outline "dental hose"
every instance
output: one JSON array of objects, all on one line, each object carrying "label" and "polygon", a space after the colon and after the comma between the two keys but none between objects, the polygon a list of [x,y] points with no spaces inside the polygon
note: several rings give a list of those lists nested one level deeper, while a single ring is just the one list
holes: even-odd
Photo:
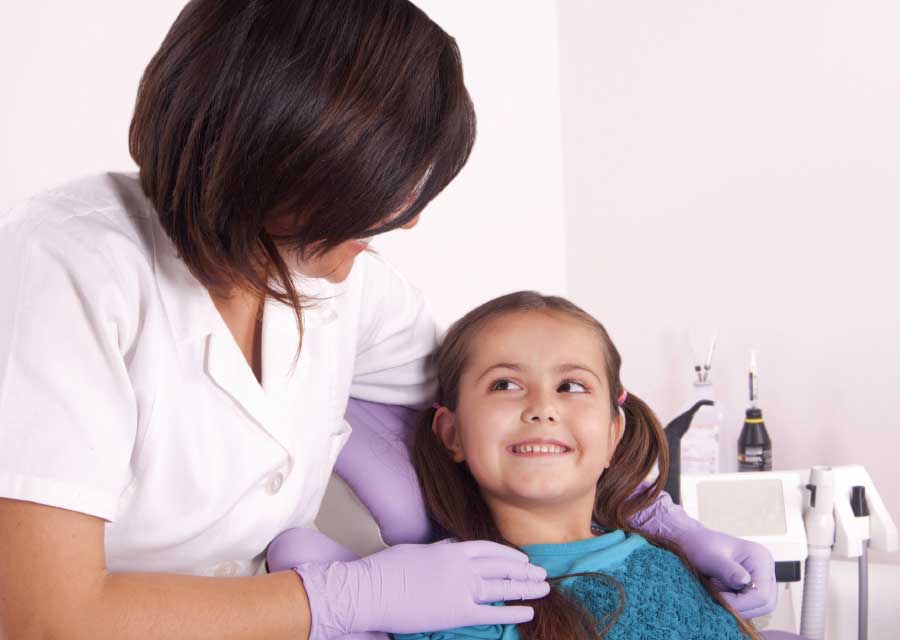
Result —
[{"label": "dental hose", "polygon": [[830,559],[831,553],[830,548],[814,548],[810,546],[806,562],[802,603],[802,613],[800,634],[804,637],[813,640],[823,640],[824,636],[826,620],[826,607]]},{"label": "dental hose", "polygon": [[832,471],[830,467],[813,467],[807,487],[809,491],[809,505],[804,511],[804,520],[809,548],[805,568],[800,634],[811,640],[823,640],[825,631],[828,577],[831,549],[834,543],[835,523],[833,511],[834,505],[834,493]]}]

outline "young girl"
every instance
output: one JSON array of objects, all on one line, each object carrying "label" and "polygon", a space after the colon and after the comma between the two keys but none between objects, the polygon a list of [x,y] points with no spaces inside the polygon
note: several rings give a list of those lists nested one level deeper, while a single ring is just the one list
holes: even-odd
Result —
[{"label": "young girl", "polygon": [[[629,517],[652,502],[660,491],[669,466],[665,437],[655,414],[620,382],[621,357],[600,322],[563,298],[520,292],[497,298],[471,311],[451,327],[437,355],[439,398],[416,437],[413,458],[431,516],[449,535],[462,540],[491,540],[522,549],[533,563],[546,568],[553,589],[547,597],[533,601],[534,619],[524,624],[469,627],[431,633],[396,636],[402,640],[466,638],[525,638],[562,640],[571,638],[712,639],[758,637],[750,625],[733,614],[711,587],[697,576],[671,544],[635,533],[628,525]],[[660,476],[639,492],[638,488],[658,461]]]}]

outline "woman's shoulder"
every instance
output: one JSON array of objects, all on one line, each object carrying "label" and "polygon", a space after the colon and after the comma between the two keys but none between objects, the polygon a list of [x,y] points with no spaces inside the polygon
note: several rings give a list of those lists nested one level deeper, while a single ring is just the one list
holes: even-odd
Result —
[{"label": "woman's shoulder", "polygon": [[75,254],[101,254],[114,259],[120,251],[130,249],[149,256],[152,250],[150,231],[154,213],[152,206],[141,190],[137,174],[105,173],[79,179],[37,194],[0,214],[0,243],[51,244],[64,247]]},{"label": "woman's shoulder", "polygon": [[383,255],[375,251],[363,251],[356,259],[350,274],[343,286],[344,289],[362,293],[373,289],[389,289],[395,292],[400,291],[413,295],[421,297],[421,291],[410,282],[408,278]]},{"label": "woman's shoulder", "polygon": [[386,322],[391,325],[406,323],[415,318],[427,317],[428,321],[432,324],[430,305],[421,290],[411,282],[383,256],[375,252],[366,251],[358,256],[347,280],[336,287],[338,304],[358,315],[361,328],[375,331]]},{"label": "woman's shoulder", "polygon": [[30,308],[46,304],[49,309],[56,309],[59,317],[79,312],[63,306],[67,303],[84,305],[84,310],[116,324],[124,341],[138,329],[140,315],[154,304],[158,287],[154,257],[155,215],[143,196],[136,175],[110,173],[81,179],[36,195],[0,214],[0,295],[9,300],[30,300]]}]

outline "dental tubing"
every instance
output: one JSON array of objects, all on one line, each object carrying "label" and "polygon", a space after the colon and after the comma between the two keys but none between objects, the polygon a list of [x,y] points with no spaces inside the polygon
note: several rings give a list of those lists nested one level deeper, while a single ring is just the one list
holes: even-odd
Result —
[{"label": "dental tubing", "polygon": [[804,512],[804,520],[809,548],[805,568],[800,635],[812,640],[823,640],[825,631],[827,595],[830,557],[835,535],[833,474],[830,467],[813,467],[807,487],[809,491],[809,503]]}]

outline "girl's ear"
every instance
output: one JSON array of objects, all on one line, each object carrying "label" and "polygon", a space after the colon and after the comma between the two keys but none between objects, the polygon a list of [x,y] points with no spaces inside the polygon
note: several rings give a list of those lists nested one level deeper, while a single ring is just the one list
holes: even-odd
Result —
[{"label": "girl's ear", "polygon": [[440,442],[451,455],[454,462],[461,462],[465,460],[465,457],[462,446],[455,414],[446,407],[441,406],[436,411],[432,424],[432,430]]},{"label": "girl's ear", "polygon": [[624,411],[619,407],[615,416],[611,422],[609,427],[608,438],[608,445],[606,465],[605,468],[608,468],[616,449],[624,434],[625,424],[626,421]]}]

